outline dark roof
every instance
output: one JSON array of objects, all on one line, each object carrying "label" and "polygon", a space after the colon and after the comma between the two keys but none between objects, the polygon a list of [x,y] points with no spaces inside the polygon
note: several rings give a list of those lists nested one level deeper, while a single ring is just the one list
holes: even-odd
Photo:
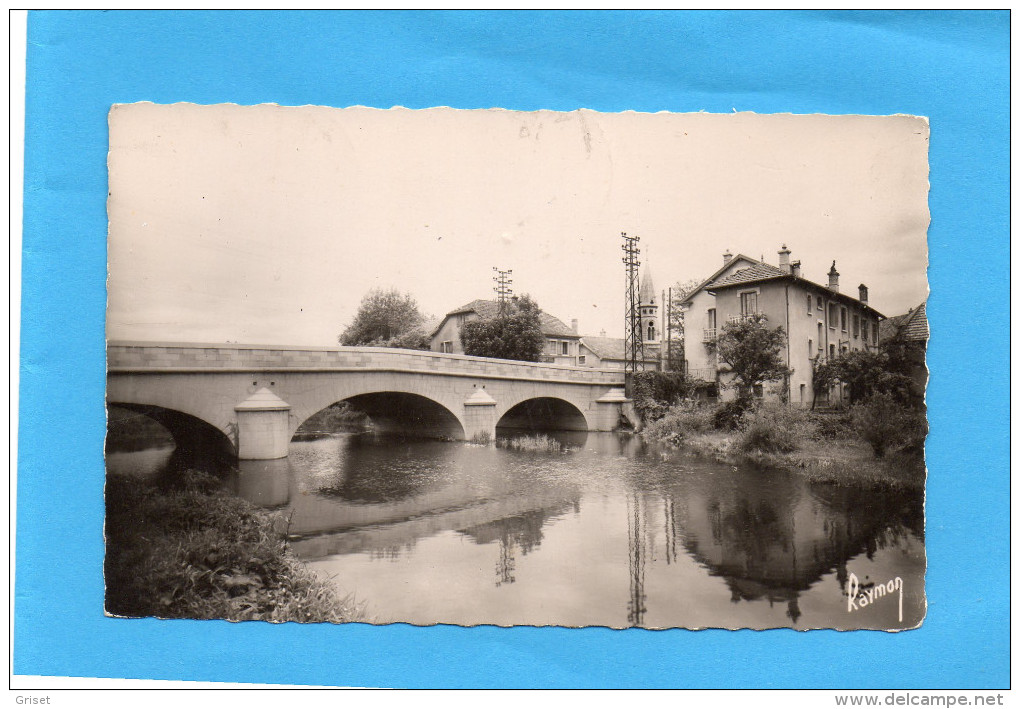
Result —
[{"label": "dark roof", "polygon": [[887,340],[902,332],[907,340],[927,342],[929,335],[929,329],[926,314],[926,303],[922,302],[917,308],[911,310],[904,314],[889,318],[880,324],[880,340]]},{"label": "dark roof", "polygon": [[739,270],[706,286],[706,290],[713,291],[753,283],[784,279],[792,281],[802,286],[824,293],[826,297],[852,304],[869,311],[881,320],[886,317],[866,303],[850,296],[831,289],[799,276],[795,276],[769,264],[760,262],[754,266]]},{"label": "dark roof", "polygon": [[[621,361],[626,359],[624,338],[618,338],[586,335],[581,338],[581,343],[593,352],[601,359],[619,360]],[[649,357],[646,352],[645,358],[645,362],[656,361],[658,357]]]},{"label": "dark roof", "polygon": [[[481,319],[490,319],[496,317],[499,307],[497,301],[478,299],[449,312],[446,316],[461,314],[476,313]],[[550,336],[579,338],[580,336],[569,327],[557,318],[543,311],[540,311],[541,326],[543,335]],[[433,332],[439,329],[438,324]]]},{"label": "dark roof", "polygon": [[689,302],[695,295],[706,287],[735,262],[742,259],[755,264],[761,263],[758,259],[754,259],[743,254],[738,254],[731,259],[723,264],[724,265],[702,282],[681,301],[681,304]]},{"label": "dark roof", "polygon": [[780,277],[786,275],[781,269],[763,262],[759,262],[751,267],[740,269],[719,280],[714,281],[707,286],[710,289]]}]

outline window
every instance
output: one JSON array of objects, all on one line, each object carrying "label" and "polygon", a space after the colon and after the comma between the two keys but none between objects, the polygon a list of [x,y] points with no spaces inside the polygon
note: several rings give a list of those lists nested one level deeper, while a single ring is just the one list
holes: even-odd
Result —
[{"label": "window", "polygon": [[441,353],[452,353],[452,341],[443,341],[441,344]]},{"label": "window", "polygon": [[806,297],[807,309],[807,314],[810,315],[812,314],[812,297],[809,293]]},{"label": "window", "polygon": [[872,329],[873,339],[874,343],[878,344],[879,340],[878,327],[878,323],[873,321],[872,325]]},{"label": "window", "polygon": [[820,320],[817,326],[818,346],[819,350],[823,348],[824,336],[823,324]]},{"label": "window", "polygon": [[860,316],[855,314],[853,317],[853,335],[855,338],[859,336],[860,328]]},{"label": "window", "polygon": [[848,351],[848,346],[846,345],[842,345],[841,348],[841,352],[842,354],[846,354]]},{"label": "window", "polygon": [[803,383],[799,385],[799,400],[802,404],[805,400],[805,383],[804,385]]},{"label": "window", "polygon": [[755,314],[758,312],[757,299],[757,292],[747,292],[740,295],[741,309],[741,314],[745,316]]},{"label": "window", "polygon": [[568,355],[569,353],[569,342],[565,341],[561,341],[561,354],[564,355]]},{"label": "window", "polygon": [[868,322],[864,321],[862,324],[861,333],[862,340],[865,342],[868,342]]},{"label": "window", "polygon": [[585,365],[586,363],[586,355],[579,355],[578,358],[578,364],[581,365]]},{"label": "window", "polygon": [[753,395],[757,398],[763,398],[763,386],[760,384],[755,384],[753,387]]},{"label": "window", "polygon": [[828,325],[830,329],[835,329],[837,321],[838,315],[837,305],[834,303],[829,303],[828,314]]},{"label": "window", "polygon": [[647,339],[652,342],[655,338],[655,329],[653,323],[649,322],[647,331],[648,335]]},{"label": "window", "polygon": [[848,329],[848,312],[846,307],[842,307],[840,310],[840,314],[841,330],[845,333]]},{"label": "window", "polygon": [[716,310],[713,308],[707,310],[707,328],[715,330],[716,326]]},{"label": "window", "polygon": [[558,341],[554,340],[549,340],[549,352],[554,355],[557,353],[558,345]]},{"label": "window", "polygon": [[835,359],[836,355],[836,345],[834,344],[830,344],[829,347],[829,358],[831,359]]},{"label": "window", "polygon": [[811,357],[814,355],[814,343],[812,339],[808,339],[808,356]]},{"label": "window", "polygon": [[823,300],[820,296],[817,299],[817,310],[820,311],[824,311],[824,305]]}]

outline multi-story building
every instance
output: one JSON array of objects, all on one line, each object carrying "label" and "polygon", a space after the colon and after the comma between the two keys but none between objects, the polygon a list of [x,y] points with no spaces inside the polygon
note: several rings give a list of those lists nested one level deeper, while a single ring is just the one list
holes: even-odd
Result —
[{"label": "multi-story building", "polygon": [[[449,312],[430,333],[431,351],[461,354],[465,353],[460,337],[460,330],[464,323],[479,318],[485,319],[494,318],[498,314],[499,306],[497,301],[479,299]],[[542,361],[557,364],[578,365],[578,357],[583,355],[580,351],[580,336],[577,330],[577,319],[573,320],[570,328],[557,318],[542,311],[540,315],[542,333],[546,340]]]},{"label": "multi-story building", "polygon": [[768,383],[754,394],[768,398],[781,398],[795,406],[809,407],[816,402],[838,403],[844,397],[840,389],[815,392],[812,382],[814,368],[820,362],[833,359],[846,352],[877,347],[879,339],[879,323],[885,317],[868,304],[868,288],[861,283],[856,298],[840,292],[839,275],[834,261],[828,273],[828,284],[824,286],[801,277],[801,262],[790,262],[791,251],[784,245],[779,252],[779,267],[742,256],[726,260],[723,269],[684,300],[686,338],[685,353],[689,373],[707,382],[718,384],[718,395],[728,399],[734,397],[733,376],[719,359],[715,343],[725,324],[745,318],[765,316],[770,327],[782,326],[786,335],[781,357],[791,373],[781,381]]}]

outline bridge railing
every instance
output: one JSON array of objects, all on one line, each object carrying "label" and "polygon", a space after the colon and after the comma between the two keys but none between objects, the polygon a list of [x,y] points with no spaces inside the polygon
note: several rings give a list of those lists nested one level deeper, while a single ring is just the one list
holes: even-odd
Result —
[{"label": "bridge railing", "polygon": [[290,347],[229,344],[173,343],[109,341],[107,348],[108,370],[112,372],[125,371],[322,371],[375,370],[485,376],[532,379],[566,380],[592,384],[623,385],[623,375],[621,371],[542,363],[532,363],[417,350],[370,347]]}]

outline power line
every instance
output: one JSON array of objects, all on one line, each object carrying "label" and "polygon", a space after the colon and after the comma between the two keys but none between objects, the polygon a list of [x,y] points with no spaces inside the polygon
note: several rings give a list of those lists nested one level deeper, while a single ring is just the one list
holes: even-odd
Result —
[{"label": "power line", "polygon": [[627,235],[625,231],[620,233],[623,240],[622,249],[625,255],[623,259],[626,269],[626,302],[625,325],[625,373],[633,373],[642,370],[644,365],[644,356],[643,339],[641,331],[639,271],[640,262],[637,257],[641,250],[637,247],[640,237]]},{"label": "power line", "polygon": [[493,276],[493,281],[497,284],[494,288],[500,313],[505,311],[507,300],[513,295],[513,291],[511,287],[513,282],[511,276],[513,272],[512,269],[502,270],[494,266],[492,270],[498,275]]}]

